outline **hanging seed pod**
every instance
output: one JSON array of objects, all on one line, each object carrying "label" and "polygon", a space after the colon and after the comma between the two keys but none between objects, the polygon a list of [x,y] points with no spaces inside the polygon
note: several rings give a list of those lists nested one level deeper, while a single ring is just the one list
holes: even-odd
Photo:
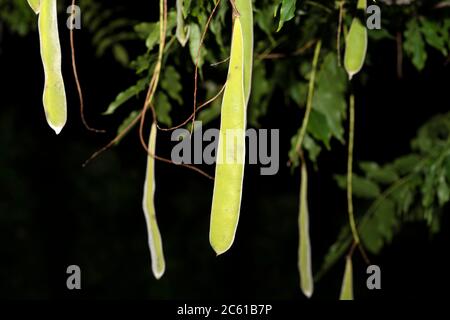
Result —
[{"label": "hanging seed pod", "polygon": [[[364,64],[366,56],[368,43],[368,36],[366,27],[362,21],[360,16],[354,17],[347,37],[345,55],[344,60],[344,64],[350,79],[361,70]],[[357,8],[358,12],[365,13],[367,5],[367,0],[358,0]]]},{"label": "hanging seed pod", "polygon": [[313,289],[314,285],[313,280],[311,264],[311,248],[309,230],[309,221],[308,202],[307,204],[308,196],[307,192],[308,186],[308,174],[306,165],[303,160],[301,168],[300,206],[299,223],[299,245],[298,266],[300,274],[300,283],[302,291],[309,299],[313,293]]},{"label": "hanging seed pod", "polygon": [[[49,125],[58,135],[61,132],[67,120],[67,105],[64,83],[61,71],[61,51],[58,28],[57,15],[57,0],[41,0],[39,8],[39,32],[40,38],[41,56],[44,68],[45,78],[45,82],[43,98],[43,102],[46,118]],[[33,1],[33,5],[37,5],[37,1]]]},{"label": "hanging seed pod", "polygon": [[222,103],[220,133],[218,146],[216,170],[210,225],[210,242],[217,255],[223,254],[233,245],[240,212],[245,160],[245,144],[246,110],[244,87],[244,49],[243,36],[240,18],[236,17],[234,23],[229,68],[226,86]]},{"label": "hanging seed pod", "polygon": [[155,183],[155,159],[151,155],[155,155],[156,147],[157,127],[155,123],[151,127],[149,142],[149,148],[150,156],[148,154],[146,178],[144,186],[143,209],[145,215],[147,226],[149,247],[151,255],[152,269],[154,275],[156,279],[160,279],[165,271],[165,262],[161,236],[157,222],[154,203]]}]

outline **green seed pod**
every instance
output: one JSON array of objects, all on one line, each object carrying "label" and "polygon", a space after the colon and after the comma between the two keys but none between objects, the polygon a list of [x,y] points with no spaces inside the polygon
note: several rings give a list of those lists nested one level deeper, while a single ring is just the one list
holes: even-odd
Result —
[{"label": "green seed pod", "polygon": [[309,216],[307,199],[308,177],[307,168],[305,163],[302,163],[301,170],[300,204],[299,225],[299,247],[298,266],[300,274],[301,286],[302,291],[308,299],[312,296],[314,287],[311,264],[311,248],[309,232]]},{"label": "green seed pod", "polygon": [[341,289],[340,300],[352,300],[354,299],[353,290],[353,273],[352,262],[351,258],[347,257],[345,269],[344,276]]},{"label": "green seed pod", "polygon": [[67,112],[66,97],[64,83],[61,71],[61,49],[59,39],[57,16],[57,0],[41,0],[39,8],[39,32],[40,38],[41,56],[44,68],[45,76],[45,82],[43,98],[43,104],[48,124],[58,135],[63,128],[67,119]]},{"label": "green seed pod", "polygon": [[152,269],[154,275],[156,279],[160,279],[165,271],[165,261],[163,251],[162,241],[156,218],[154,202],[155,184],[155,159],[151,155],[155,155],[156,145],[157,127],[155,123],[151,127],[149,142],[149,148],[150,156],[148,154],[146,178],[144,186],[143,209],[145,216],[147,225],[149,246],[151,255]]},{"label": "green seed pod", "polygon": [[218,255],[227,251],[233,244],[239,218],[244,174],[245,152],[246,107],[244,88],[244,48],[242,28],[240,18],[236,17],[234,24],[228,75],[222,103],[220,134],[218,146],[216,170],[210,225],[210,244]]},{"label": "green seed pod", "polygon": [[[355,17],[352,22],[347,38],[346,43],[346,48],[344,60],[344,64],[350,79],[361,70],[364,64],[367,51],[368,41],[368,37],[367,30],[365,26],[359,17]],[[367,5],[367,0],[359,0],[357,5],[358,11],[362,11],[365,12]]]}]

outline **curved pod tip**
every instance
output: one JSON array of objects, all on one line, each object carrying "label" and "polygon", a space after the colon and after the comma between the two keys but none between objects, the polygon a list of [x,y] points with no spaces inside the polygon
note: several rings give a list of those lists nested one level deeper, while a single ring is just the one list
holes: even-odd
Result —
[{"label": "curved pod tip", "polygon": [[64,124],[62,125],[57,126],[52,124],[53,123],[48,122],[48,125],[53,129],[57,136],[58,135],[59,135],[63,128],[64,128]]},{"label": "curved pod tip", "polygon": [[231,247],[234,242],[234,237],[230,240],[225,240],[219,241],[216,237],[212,236],[211,231],[210,234],[210,244],[216,254],[216,256],[219,256],[227,252]]},{"label": "curved pod tip", "polygon": [[164,274],[165,272],[165,264],[162,269],[158,269],[153,266],[152,269],[153,274],[156,280],[160,280]]},{"label": "curved pod tip", "polygon": [[[47,123],[52,130],[58,135],[60,134],[65,125],[67,121],[67,111],[65,91],[64,88],[61,90],[56,90],[51,88],[46,84],[44,91],[43,102],[45,115]],[[52,82],[47,80],[46,80],[46,82]]]},{"label": "curved pod tip", "polygon": [[303,290],[303,294],[309,299],[312,297],[313,293],[313,289],[309,289],[307,290]]},{"label": "curved pod tip", "polygon": [[35,13],[35,14],[39,14],[40,10],[40,0],[27,0],[29,5]]}]

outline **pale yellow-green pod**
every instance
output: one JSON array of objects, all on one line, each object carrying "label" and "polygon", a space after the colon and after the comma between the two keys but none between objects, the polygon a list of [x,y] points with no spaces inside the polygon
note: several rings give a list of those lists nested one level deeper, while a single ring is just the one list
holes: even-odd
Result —
[{"label": "pale yellow-green pod", "polygon": [[240,20],[242,28],[244,48],[244,88],[245,92],[246,104],[248,103],[250,96],[252,81],[253,57],[254,44],[253,19],[253,9],[252,0],[235,0],[236,7],[240,15]]},{"label": "pale yellow-green pod", "polygon": [[[366,56],[368,44],[368,35],[366,27],[359,17],[355,17],[352,22],[346,41],[346,48],[345,52],[344,63],[345,67],[350,79],[361,70],[364,64]],[[367,0],[359,0],[357,5],[358,11],[366,11],[367,4]]]},{"label": "pale yellow-green pod", "polygon": [[40,0],[39,24],[40,46],[41,56],[44,68],[45,78],[45,82],[43,98],[43,102],[46,118],[49,125],[58,135],[61,132],[67,120],[67,106],[65,89],[61,69],[61,50],[59,38],[57,15],[57,0]]},{"label": "pale yellow-green pod", "polygon": [[40,10],[40,4],[41,0],[27,0],[30,6],[36,14],[38,14]]},{"label": "pale yellow-green pod", "polygon": [[352,261],[350,257],[346,257],[346,264],[345,268],[343,281],[342,284],[340,296],[340,300],[352,300],[354,299],[353,290],[353,272]]},{"label": "pale yellow-green pod", "polygon": [[148,240],[151,257],[152,271],[156,279],[160,279],[163,275],[165,271],[165,262],[161,234],[157,222],[154,203],[155,183],[155,158],[151,155],[155,155],[156,146],[157,128],[156,124],[154,123],[151,128],[149,143],[149,153],[147,160],[147,166],[146,177],[144,186],[143,209],[146,221],[148,234]]},{"label": "pale yellow-green pod", "polygon": [[309,213],[307,200],[308,178],[307,168],[305,163],[302,163],[301,168],[300,204],[299,225],[299,242],[298,265],[300,276],[300,283],[302,291],[306,297],[310,298],[313,293],[314,285],[312,271],[310,235],[309,234]]},{"label": "pale yellow-green pod", "polygon": [[210,232],[210,243],[217,255],[224,254],[233,244],[239,219],[244,174],[245,154],[246,105],[244,90],[244,47],[242,30],[240,18],[236,17],[234,22],[228,75],[222,103],[220,133],[218,147],[215,179],[211,213]]}]

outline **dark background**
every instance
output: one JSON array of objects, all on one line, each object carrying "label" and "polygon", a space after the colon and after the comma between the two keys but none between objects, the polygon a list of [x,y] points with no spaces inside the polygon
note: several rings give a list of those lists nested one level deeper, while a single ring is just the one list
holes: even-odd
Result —
[{"label": "dark background", "polygon": [[[240,223],[233,249],[217,259],[208,242],[209,218],[213,183],[185,169],[157,163],[156,208],[164,244],[167,267],[163,280],[155,281],[151,272],[144,216],[141,207],[146,155],[140,146],[136,129],[117,147],[105,153],[85,169],[80,166],[90,155],[113,137],[118,124],[134,108],[140,107],[141,101],[130,104],[112,118],[99,115],[119,92],[134,80],[133,73],[122,68],[109,56],[97,59],[88,34],[78,31],[77,40],[79,71],[86,100],[87,116],[91,123],[108,130],[107,135],[98,135],[85,131],[79,118],[78,101],[70,67],[67,29],[61,29],[64,63],[63,68],[68,96],[69,118],[67,126],[58,138],[46,124],[41,101],[43,78],[37,34],[21,38],[4,32],[0,63],[0,298],[76,298],[229,299],[238,298],[265,299],[304,299],[300,291],[297,267],[297,230],[299,173],[292,175],[286,165],[290,139],[302,119],[301,110],[272,102],[269,115],[261,121],[265,128],[280,128],[282,144],[279,175],[273,177],[259,176],[259,167],[249,166],[246,173]],[[396,79],[395,42],[371,46],[371,65],[367,68],[368,84],[358,88],[356,147],[356,160],[389,161],[409,151],[409,142],[419,126],[436,113],[448,111],[449,65],[438,55],[430,57],[425,71],[419,74],[406,62],[404,80]],[[448,215],[444,215],[442,233],[431,238],[425,225],[411,224],[372,262],[382,267],[382,291],[370,293],[365,287],[365,266],[358,255],[355,261],[355,295],[357,299],[437,298],[450,284],[450,276],[444,259],[448,252],[450,224]],[[346,223],[345,193],[337,188],[331,175],[346,172],[346,148],[335,143],[333,152],[320,156],[320,170],[311,174],[310,199],[314,271],[318,269],[328,248],[335,240],[340,227]],[[343,274],[344,260],[316,284],[314,299],[337,299]],[[82,272],[82,291],[73,293],[66,289],[66,267],[72,264],[80,265]],[[168,156],[170,136],[161,134],[158,141],[158,153]],[[190,109],[191,95],[187,92],[186,100]],[[129,9],[137,15],[145,13]],[[213,173],[213,166],[206,171]]]}]

